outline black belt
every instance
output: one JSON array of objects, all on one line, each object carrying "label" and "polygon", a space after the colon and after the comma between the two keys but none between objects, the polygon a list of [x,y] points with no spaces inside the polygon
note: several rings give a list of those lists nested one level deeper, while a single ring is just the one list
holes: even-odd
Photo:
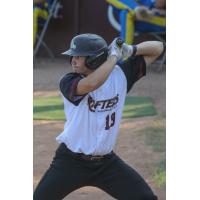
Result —
[{"label": "black belt", "polygon": [[113,155],[113,151],[105,155],[86,155],[82,153],[77,153],[73,152],[69,149],[67,147],[64,143],[61,143],[60,147],[61,146],[65,149],[66,153],[67,153],[73,156],[73,157],[89,161],[102,161],[103,159],[111,157]]}]

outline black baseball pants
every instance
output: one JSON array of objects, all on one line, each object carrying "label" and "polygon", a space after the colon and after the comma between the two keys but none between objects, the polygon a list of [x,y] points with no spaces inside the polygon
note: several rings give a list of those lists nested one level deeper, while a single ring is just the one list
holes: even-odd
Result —
[{"label": "black baseball pants", "polygon": [[123,200],[157,200],[157,198],[142,177],[133,169],[120,159],[117,155],[113,153],[109,156],[100,160],[85,160],[72,155],[64,144],[61,144],[56,151],[55,156],[51,165],[47,171],[42,178],[40,182],[35,190],[34,195],[34,200],[61,200],[71,192],[79,188],[86,186],[92,186],[97,187],[103,190],[116,199]]}]

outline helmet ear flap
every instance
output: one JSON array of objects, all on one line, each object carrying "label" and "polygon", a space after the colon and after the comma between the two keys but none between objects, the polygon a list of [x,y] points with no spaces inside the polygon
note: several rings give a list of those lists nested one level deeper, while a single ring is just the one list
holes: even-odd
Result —
[{"label": "helmet ear flap", "polygon": [[96,69],[101,65],[107,60],[108,53],[107,49],[98,54],[93,56],[87,56],[85,62],[86,67],[87,67],[92,70],[95,70]]},{"label": "helmet ear flap", "polygon": [[95,69],[97,64],[96,61],[96,56],[87,56],[85,62],[86,67],[90,69]]}]

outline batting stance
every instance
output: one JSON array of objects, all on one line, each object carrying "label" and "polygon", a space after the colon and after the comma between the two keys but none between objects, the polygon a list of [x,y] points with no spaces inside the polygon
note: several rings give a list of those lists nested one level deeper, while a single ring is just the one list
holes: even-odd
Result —
[{"label": "batting stance", "polygon": [[[94,34],[82,34],[73,38],[71,42],[70,49],[62,54],[70,56],[70,62],[73,69],[73,73],[69,73],[63,76],[60,81],[60,89],[64,103],[64,110],[67,120],[64,127],[64,131],[55,139],[60,143],[50,166],[38,185],[34,193],[34,200],[58,200],[62,199],[71,192],[83,186],[94,186],[99,188],[111,195],[113,197],[120,200],[158,200],[142,177],[137,172],[118,157],[113,151],[119,130],[120,121],[122,116],[122,112],[127,92],[132,88],[133,84],[146,74],[146,67],[151,63],[164,51],[164,47],[163,43],[156,41],[150,41],[131,46],[124,43],[121,48],[116,42],[116,38],[109,47],[103,38]],[[118,61],[128,56],[128,59],[117,66]]]}]

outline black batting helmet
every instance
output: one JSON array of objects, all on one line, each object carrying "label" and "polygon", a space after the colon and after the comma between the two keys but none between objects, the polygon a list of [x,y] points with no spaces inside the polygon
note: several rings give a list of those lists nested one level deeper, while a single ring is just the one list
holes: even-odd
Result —
[{"label": "black batting helmet", "polygon": [[66,52],[62,53],[62,54],[70,56],[82,56],[86,57],[85,66],[93,70],[97,68],[106,61],[108,54],[108,46],[106,42],[101,36],[95,34],[91,34],[87,33],[89,34],[83,34],[75,36],[71,41],[70,48]]}]

